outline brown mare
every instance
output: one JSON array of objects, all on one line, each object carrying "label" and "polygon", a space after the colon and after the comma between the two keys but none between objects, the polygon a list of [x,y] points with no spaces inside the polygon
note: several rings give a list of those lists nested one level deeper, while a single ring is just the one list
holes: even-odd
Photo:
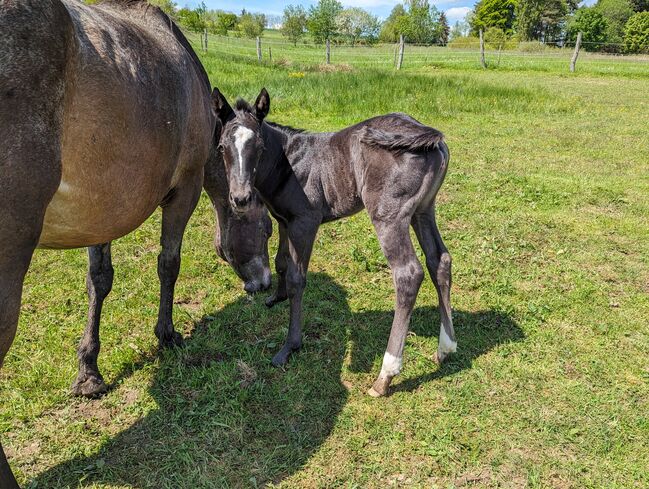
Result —
[{"label": "brown mare", "polygon": [[[165,14],[141,0],[116,0],[89,7],[76,0],[0,0],[0,237],[0,366],[16,334],[23,282],[35,248],[59,248],[90,247],[90,266],[87,283],[90,300],[90,318],[79,349],[80,371],[73,390],[90,396],[106,389],[97,366],[99,317],[103,300],[113,284],[109,242],[139,227],[159,205],[162,209],[161,252],[157,263],[160,280],[160,308],[155,332],[161,346],[177,345],[182,339],[172,324],[173,293],[180,266],[180,251],[184,230],[199,198],[205,174],[205,185],[219,218],[216,242],[219,253],[230,261],[251,290],[269,286],[266,245],[269,224],[262,206],[256,202],[254,211],[236,220],[227,206],[228,192],[220,158],[209,150],[221,131],[211,106],[209,79],[185,37]],[[0,489],[13,489],[18,487],[0,444]],[[240,254],[237,245],[243,236],[244,245]]]},{"label": "brown mare", "polygon": [[256,189],[279,224],[280,242],[276,263],[279,279],[276,293],[266,301],[269,306],[288,298],[290,302],[290,320],[287,341],[273,359],[275,365],[286,364],[290,354],[301,347],[301,304],[311,252],[318,228],[323,223],[352,215],[365,208],[371,218],[384,254],[391,268],[396,295],[395,314],[381,372],[369,392],[373,396],[385,395],[393,378],[401,372],[403,352],[411,315],[424,274],[410,238],[409,227],[413,227],[426,258],[426,264],[438,293],[441,319],[437,361],[442,362],[456,347],[450,304],[451,257],[441,238],[435,219],[435,199],[448,169],[449,153],[442,134],[404,114],[390,114],[369,119],[335,133],[309,133],[265,122],[270,106],[270,97],[264,88],[253,106],[240,99],[233,108],[215,88],[213,94],[218,115],[224,125],[219,146],[230,182],[230,199],[234,209],[243,212],[250,206]]}]

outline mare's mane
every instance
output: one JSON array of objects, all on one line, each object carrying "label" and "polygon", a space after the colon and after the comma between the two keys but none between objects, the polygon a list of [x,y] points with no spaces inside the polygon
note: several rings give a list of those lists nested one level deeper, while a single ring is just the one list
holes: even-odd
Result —
[{"label": "mare's mane", "polygon": [[208,90],[211,90],[211,85],[207,74],[203,66],[191,45],[181,30],[173,20],[159,7],[151,4],[146,0],[100,0],[99,4],[111,5],[123,8],[138,7],[144,7],[146,13],[150,9],[157,15],[167,24],[176,39],[186,51],[193,61],[198,73]]}]

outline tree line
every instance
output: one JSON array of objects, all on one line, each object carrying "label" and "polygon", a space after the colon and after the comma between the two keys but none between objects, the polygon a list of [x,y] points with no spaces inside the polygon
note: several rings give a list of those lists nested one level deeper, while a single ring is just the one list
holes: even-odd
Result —
[{"label": "tree line", "polygon": [[638,53],[649,52],[649,0],[599,0],[592,6],[579,6],[579,0],[479,0],[467,18],[471,36],[476,36],[480,30],[484,31],[487,42],[501,46],[509,40],[520,41],[539,41],[543,43],[573,44],[579,32],[582,32],[583,48],[594,51]]},{"label": "tree line", "polygon": [[[636,53],[649,53],[649,0],[599,0],[592,6],[579,6],[580,0],[479,0],[464,22],[458,22],[450,29],[446,16],[427,0],[406,0],[393,8],[388,18],[382,21],[368,11],[358,7],[344,8],[340,0],[320,0],[308,9],[300,5],[289,5],[284,9],[280,30],[285,37],[295,44],[308,39],[321,44],[328,40],[335,43],[370,44],[377,42],[397,42],[402,35],[409,43],[446,46],[450,39],[457,46],[473,44],[480,29],[484,32],[485,40],[490,47],[501,48],[527,41],[561,45],[574,43],[578,32],[582,32],[583,48],[593,51]],[[199,32],[205,30],[218,35],[234,35],[251,38],[260,37],[270,21],[266,15],[242,10],[239,15],[221,10],[208,10],[204,2],[194,9],[178,7],[174,0],[148,0],[153,4],[158,5],[185,28]],[[86,0],[91,4],[97,0]]]}]

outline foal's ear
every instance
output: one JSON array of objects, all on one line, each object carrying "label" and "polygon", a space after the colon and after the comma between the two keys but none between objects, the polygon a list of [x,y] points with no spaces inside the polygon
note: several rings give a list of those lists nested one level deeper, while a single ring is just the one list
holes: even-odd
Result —
[{"label": "foal's ear", "polygon": [[270,107],[270,98],[269,94],[265,88],[262,89],[255,103],[254,109],[256,118],[261,122],[267,115],[269,111]]},{"label": "foal's ear", "polygon": [[220,120],[225,124],[233,115],[233,111],[231,107],[225,98],[221,93],[218,88],[215,87],[213,90],[211,98],[212,98],[212,104],[215,111]]}]

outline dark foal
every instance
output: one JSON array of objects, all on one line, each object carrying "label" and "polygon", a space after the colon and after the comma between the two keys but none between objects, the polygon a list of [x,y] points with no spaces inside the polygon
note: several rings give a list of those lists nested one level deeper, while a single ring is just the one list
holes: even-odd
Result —
[{"label": "dark foal", "polygon": [[452,322],[450,300],[451,276],[451,257],[443,242],[435,221],[435,198],[445,176],[449,159],[448,149],[441,133],[403,114],[391,114],[370,119],[335,133],[310,134],[264,121],[270,106],[269,94],[263,88],[253,107],[239,99],[234,110],[216,88],[212,94],[218,115],[224,125],[220,143],[230,184],[230,200],[235,210],[245,211],[250,203],[255,187],[279,224],[280,242],[276,263],[279,280],[275,294],[266,301],[269,306],[290,298],[290,321],[287,342],[272,360],[274,365],[283,365],[291,353],[301,348],[301,304],[312,247],[320,224],[355,214],[365,207],[375,228],[384,254],[392,271],[396,295],[395,314],[381,372],[369,393],[374,396],[385,395],[393,378],[401,371],[403,350],[412,311],[424,275],[409,235],[409,226],[412,225],[426,257],[426,263],[438,294],[442,321],[436,360],[441,363],[449,353],[457,351]]}]

